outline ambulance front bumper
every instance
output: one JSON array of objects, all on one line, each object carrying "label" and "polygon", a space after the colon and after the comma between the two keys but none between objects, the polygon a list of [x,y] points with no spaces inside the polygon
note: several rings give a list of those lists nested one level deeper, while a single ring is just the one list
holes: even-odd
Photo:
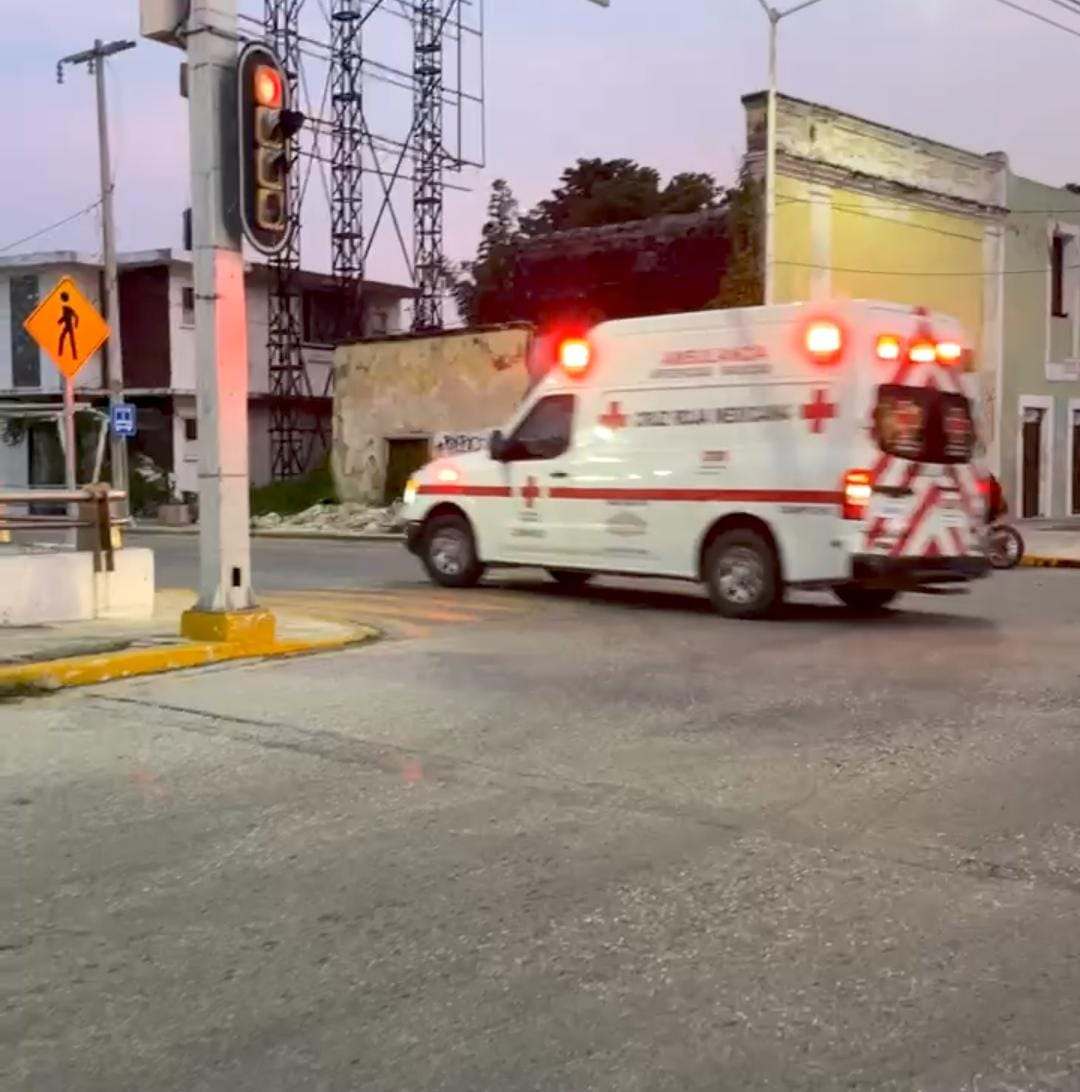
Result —
[{"label": "ambulance front bumper", "polygon": [[990,564],[985,556],[973,555],[954,557],[936,557],[932,558],[912,557],[895,558],[870,555],[856,555],[852,561],[852,580],[860,584],[890,588],[913,589],[925,586],[967,582],[986,577],[990,571]]}]

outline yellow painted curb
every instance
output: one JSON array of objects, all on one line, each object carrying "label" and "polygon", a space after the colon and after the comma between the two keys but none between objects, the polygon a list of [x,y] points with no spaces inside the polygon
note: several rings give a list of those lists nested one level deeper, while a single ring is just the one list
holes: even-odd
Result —
[{"label": "yellow painted curb", "polygon": [[369,627],[356,627],[348,634],[340,637],[307,639],[301,638],[275,640],[270,642],[197,642],[140,648],[130,648],[106,653],[53,660],[0,666],[0,689],[54,690],[59,688],[92,685],[127,678],[168,672],[233,660],[292,656],[338,650],[376,638],[379,632]]},{"label": "yellow painted curb", "polygon": [[1033,555],[1024,555],[1021,559],[1019,564],[1023,567],[1053,568],[1080,569],[1080,559],[1052,557]]}]

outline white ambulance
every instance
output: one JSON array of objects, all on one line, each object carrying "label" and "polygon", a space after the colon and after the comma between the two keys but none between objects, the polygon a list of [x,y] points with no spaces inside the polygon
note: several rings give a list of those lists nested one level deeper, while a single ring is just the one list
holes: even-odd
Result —
[{"label": "white ambulance", "polygon": [[600,573],[681,578],[704,583],[718,612],[731,618],[764,616],[780,602],[786,588],[829,589],[855,610],[880,609],[899,593],[972,580],[988,573],[980,529],[985,507],[976,460],[976,388],[972,350],[959,324],[947,317],[893,304],[861,301],[823,305],[783,305],[612,321],[555,342],[550,370],[528,395],[506,428],[493,434],[488,450],[434,461],[409,482],[405,496],[408,544],[438,585],[460,587],[475,584],[488,566],[540,566],[563,584],[577,585]]}]

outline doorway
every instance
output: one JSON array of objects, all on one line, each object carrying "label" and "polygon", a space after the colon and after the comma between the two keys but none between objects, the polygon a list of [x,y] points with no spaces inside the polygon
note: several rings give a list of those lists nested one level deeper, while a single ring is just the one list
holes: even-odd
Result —
[{"label": "doorway", "polygon": [[430,440],[426,437],[420,438],[391,438],[386,440],[387,448],[387,462],[383,501],[384,505],[390,505],[401,498],[409,478],[419,469],[430,461]]},{"label": "doorway", "polygon": [[1040,505],[1042,434],[1045,412],[1042,408],[1027,406],[1022,411],[1021,457],[1021,513],[1023,518],[1037,518],[1041,514]]},{"label": "doorway", "polygon": [[1071,487],[1070,492],[1071,501],[1069,514],[1080,515],[1080,408],[1072,408],[1070,413],[1069,432],[1071,457],[1070,474]]}]

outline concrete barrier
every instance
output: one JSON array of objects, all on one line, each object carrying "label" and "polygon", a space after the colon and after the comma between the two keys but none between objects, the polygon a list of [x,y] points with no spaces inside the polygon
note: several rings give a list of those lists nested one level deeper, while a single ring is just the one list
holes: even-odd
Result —
[{"label": "concrete barrier", "polygon": [[0,555],[0,625],[21,626],[98,619],[129,620],[146,619],[152,616],[154,607],[154,554],[149,549],[125,549],[115,552],[115,571],[95,573],[93,554],[88,552],[5,552]]}]

